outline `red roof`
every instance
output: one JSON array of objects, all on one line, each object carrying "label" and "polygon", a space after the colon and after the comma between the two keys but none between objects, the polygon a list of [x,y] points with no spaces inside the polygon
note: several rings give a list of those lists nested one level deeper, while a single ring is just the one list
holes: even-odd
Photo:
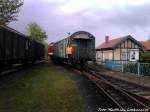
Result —
[{"label": "red roof", "polygon": [[103,43],[96,47],[96,49],[104,49],[111,48],[123,40],[125,37],[121,37],[123,38],[118,38],[110,40],[106,43],[106,42]]},{"label": "red roof", "polygon": [[143,45],[145,49],[145,50],[150,51],[150,41],[145,41],[140,43],[144,44]]}]

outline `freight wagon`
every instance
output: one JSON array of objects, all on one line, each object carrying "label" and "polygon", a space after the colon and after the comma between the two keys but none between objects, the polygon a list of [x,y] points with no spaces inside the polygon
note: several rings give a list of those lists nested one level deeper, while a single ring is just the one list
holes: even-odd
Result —
[{"label": "freight wagon", "polygon": [[[95,37],[91,34],[85,31],[79,31],[77,32],[76,32],[66,38],[63,39],[59,41],[54,43],[53,46],[51,46],[53,49],[53,54],[52,59],[63,61],[67,61],[69,60],[71,62],[76,63],[80,63],[84,61],[84,62],[87,61],[94,61],[95,59]],[[68,46],[73,48],[73,50],[71,54],[69,55],[71,56],[68,55],[66,50]]]},{"label": "freight wagon", "polygon": [[15,64],[25,64],[29,62],[34,62],[38,60],[42,60],[44,57],[44,48],[43,44],[40,43],[36,41],[30,39],[25,35],[11,28],[6,26],[0,25],[0,70],[3,70],[4,68],[9,66],[9,67],[14,65]]}]

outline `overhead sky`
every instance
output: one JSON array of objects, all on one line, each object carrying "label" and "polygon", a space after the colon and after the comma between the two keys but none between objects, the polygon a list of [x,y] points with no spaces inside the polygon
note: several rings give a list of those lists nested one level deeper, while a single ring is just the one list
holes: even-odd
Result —
[{"label": "overhead sky", "polygon": [[96,45],[97,45],[103,42],[104,40],[105,35],[108,35],[111,39],[124,36],[129,35],[133,36],[136,39],[140,41],[143,40],[147,40],[150,35],[150,0],[24,0],[24,4],[20,12],[18,17],[18,21],[13,22],[9,24],[10,26],[23,33],[26,33],[26,28],[28,23],[32,22],[36,22],[37,23],[47,32],[48,36],[48,42],[56,41],[63,38],[68,32],[73,33],[77,31],[82,30],[87,31],[93,34],[96,38]]}]

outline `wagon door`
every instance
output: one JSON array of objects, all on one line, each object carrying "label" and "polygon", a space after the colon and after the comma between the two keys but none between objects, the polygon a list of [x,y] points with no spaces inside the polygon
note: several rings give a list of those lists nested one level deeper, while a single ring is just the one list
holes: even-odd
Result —
[{"label": "wagon door", "polygon": [[95,57],[95,42],[91,39],[87,40],[89,39],[84,40],[86,39],[76,39],[75,41],[77,46],[73,47],[75,48],[74,57],[77,57],[78,61],[79,60],[83,58],[87,60],[93,60]]},{"label": "wagon door", "polygon": [[91,52],[90,44],[90,40],[85,40],[79,39],[78,41],[77,39],[78,45],[78,57],[79,59],[83,58],[87,59],[92,57],[89,55],[93,52]]}]

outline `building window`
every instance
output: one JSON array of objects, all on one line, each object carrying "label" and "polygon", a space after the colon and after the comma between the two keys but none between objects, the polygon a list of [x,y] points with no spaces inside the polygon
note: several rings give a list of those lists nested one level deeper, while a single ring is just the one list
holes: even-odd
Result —
[{"label": "building window", "polygon": [[139,59],[139,49],[130,49],[130,61],[138,61]]},{"label": "building window", "polygon": [[131,51],[131,60],[135,60],[135,51]]},{"label": "building window", "polygon": [[129,50],[127,56],[128,54],[128,60],[130,60],[130,53]]},{"label": "building window", "polygon": [[109,53],[104,53],[104,57],[106,61],[107,60],[109,59]]},{"label": "building window", "polygon": [[122,52],[121,55],[121,60],[127,60],[127,52]]}]

